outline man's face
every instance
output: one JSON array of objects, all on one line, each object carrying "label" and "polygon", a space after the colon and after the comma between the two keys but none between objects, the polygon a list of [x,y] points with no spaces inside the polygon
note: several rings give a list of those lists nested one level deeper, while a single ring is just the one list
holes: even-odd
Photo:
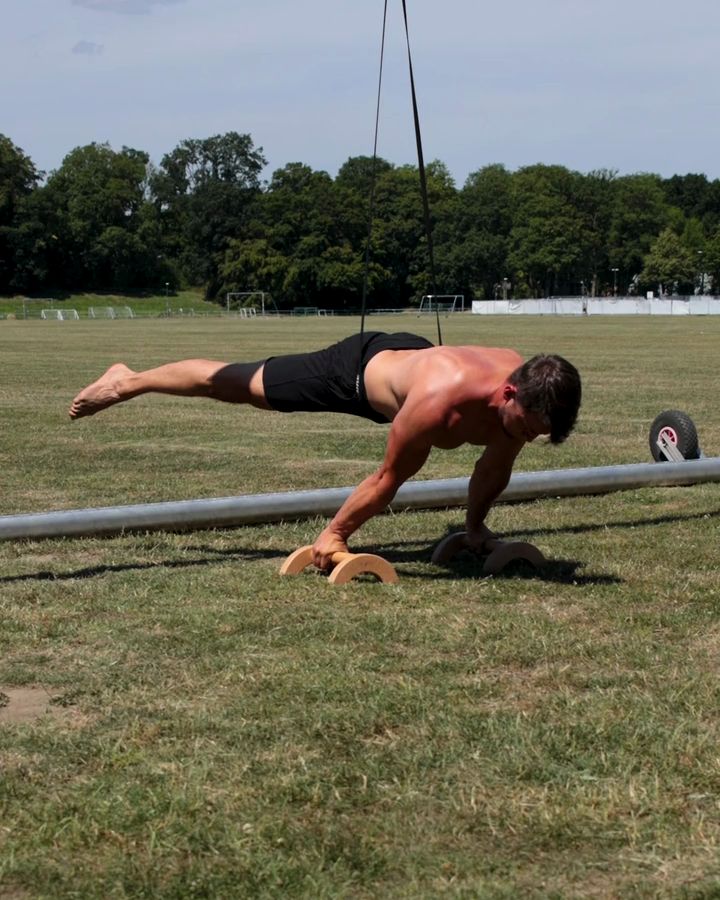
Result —
[{"label": "man's face", "polygon": [[501,415],[502,427],[509,436],[527,442],[531,442],[541,435],[549,435],[551,430],[550,424],[545,417],[537,413],[525,410],[517,400],[514,391],[511,396],[506,397],[505,402],[501,409]]}]

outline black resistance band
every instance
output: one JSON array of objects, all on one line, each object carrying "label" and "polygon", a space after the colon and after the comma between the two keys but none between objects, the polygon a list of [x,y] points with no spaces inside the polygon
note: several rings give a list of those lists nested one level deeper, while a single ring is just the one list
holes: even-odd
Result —
[{"label": "black resistance band", "polygon": [[[377,166],[377,153],[382,84],[388,1],[385,0],[384,5],[377,98],[373,151],[371,166],[371,179],[365,251],[361,309],[360,347],[356,380],[356,395],[360,397],[360,387],[362,356],[362,337],[364,333],[368,290],[371,240],[374,213]],[[429,256],[431,296],[436,294],[436,280],[431,222],[420,126],[411,54],[406,4],[406,0],[402,0],[409,68],[420,181],[423,204],[424,222]],[[439,313],[439,308],[436,304],[436,319],[438,338],[438,345],[442,345],[442,338]]]}]

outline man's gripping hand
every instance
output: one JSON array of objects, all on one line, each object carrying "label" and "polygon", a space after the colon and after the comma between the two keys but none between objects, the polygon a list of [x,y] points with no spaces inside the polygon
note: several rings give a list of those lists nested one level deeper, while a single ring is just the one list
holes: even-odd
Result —
[{"label": "man's gripping hand", "polygon": [[466,543],[468,547],[477,553],[483,555],[489,553],[492,549],[492,542],[499,540],[497,535],[483,524],[470,531],[466,531]]},{"label": "man's gripping hand", "polygon": [[325,570],[331,567],[333,554],[339,552],[347,553],[349,550],[346,541],[328,526],[318,537],[313,546],[313,564],[320,569]]}]

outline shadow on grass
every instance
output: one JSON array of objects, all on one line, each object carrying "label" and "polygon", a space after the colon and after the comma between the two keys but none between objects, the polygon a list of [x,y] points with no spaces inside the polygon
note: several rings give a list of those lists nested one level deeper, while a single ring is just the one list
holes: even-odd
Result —
[{"label": "shadow on grass", "polygon": [[227,561],[229,559],[241,562],[267,558],[272,559],[281,555],[281,551],[273,550],[254,550],[240,549],[225,551],[216,551],[205,547],[196,549],[213,555],[200,558],[176,560],[162,560],[158,561],[94,566],[62,572],[43,571],[18,575],[0,577],[0,584],[9,584],[30,581],[62,581],[100,577],[106,574],[159,569],[180,569],[211,565]]},{"label": "shadow on grass", "polygon": [[[530,580],[578,586],[620,584],[624,580],[614,575],[598,573],[590,575],[579,574],[578,570],[586,564],[580,560],[562,559],[548,559],[540,570],[523,560],[512,561],[503,571],[492,576],[494,580]],[[476,555],[469,551],[463,551],[451,561],[441,565],[433,565],[432,571],[421,571],[417,569],[402,569],[402,578],[438,581],[443,580],[475,580],[488,578],[483,573],[483,565],[485,558]],[[419,550],[409,550],[397,549],[403,545],[393,544],[391,549],[383,553],[384,557],[393,564],[416,563],[426,564],[430,563],[432,548],[424,544]]]},{"label": "shadow on grass", "polygon": [[[229,561],[246,562],[262,559],[277,559],[290,553],[276,549],[259,550],[243,548],[219,550],[204,546],[188,547],[199,555],[191,559],[99,565],[59,572],[46,570],[16,575],[0,576],[0,584],[13,584],[27,582],[59,582],[97,578],[110,574],[147,571],[160,569],[175,570],[215,565]],[[400,574],[403,579],[418,579],[434,581],[482,578],[482,561],[469,554],[463,554],[448,568],[433,567],[431,571],[423,571],[411,565],[416,562],[427,566],[430,562],[431,548],[421,542],[408,542],[407,546],[395,543],[385,555],[389,562],[404,565]],[[576,570],[583,564],[574,560],[549,560],[541,572],[521,561],[512,564],[503,572],[493,577],[497,579],[519,579],[538,580],[577,585],[618,583],[619,579],[602,575],[586,576],[578,575]],[[377,553],[379,548],[375,546],[361,547],[353,547],[356,552]]]},{"label": "shadow on grass", "polygon": [[[504,571],[493,576],[496,580],[516,579],[520,578],[581,586],[624,583],[622,579],[615,575],[604,574],[582,575],[577,570],[586,564],[581,560],[548,559],[542,569],[536,569],[522,560],[511,563]],[[514,530],[512,535],[497,534],[500,538],[521,539],[540,535],[547,536],[566,533],[579,534],[615,528],[631,528],[680,523],[720,516],[720,510],[697,513],[669,515],[607,522]],[[484,559],[469,552],[463,552],[445,565],[446,572],[403,572],[404,577],[434,579],[483,578],[482,567]],[[384,555],[392,563],[428,562],[433,548],[419,542],[401,542],[389,545],[392,549]],[[447,526],[445,534],[438,538],[438,542],[451,533],[462,530],[462,522]],[[399,549],[414,546],[419,549]]]},{"label": "shadow on grass", "polygon": [[[187,548],[193,552],[209,554],[201,558],[152,562],[93,566],[66,572],[43,571],[11,576],[0,576],[0,585],[34,581],[60,581],[98,577],[111,573],[152,570],[157,568],[178,569],[212,565],[230,559],[238,562],[277,558],[292,552],[275,549],[262,550],[241,548],[229,550],[217,550],[204,545]],[[536,570],[523,561],[512,563],[502,572],[492,577],[496,579],[524,579],[575,585],[579,586],[622,583],[622,579],[610,574],[581,575],[576,571],[584,565],[583,561],[563,559],[548,559],[542,570]],[[511,539],[567,533],[578,534],[617,528],[627,528],[680,523],[720,516],[720,510],[697,513],[672,515],[607,522],[514,530]],[[446,568],[433,567],[432,571],[402,570],[403,578],[430,580],[482,579],[482,560],[468,553],[463,553]],[[386,543],[387,551],[376,546],[353,546],[355,552],[381,553],[393,564],[429,564],[433,546],[421,541]],[[443,537],[462,528],[461,522],[447,527]]]},{"label": "shadow on grass", "polygon": [[[702,512],[683,514],[666,515],[650,518],[646,517],[637,519],[621,520],[578,525],[570,525],[517,530],[513,532],[513,537],[526,537],[540,535],[549,535],[566,533],[573,534],[579,534],[617,528],[638,528],[648,526],[683,523],[693,521],[720,517],[720,510],[707,510]],[[449,530],[457,530],[462,526],[458,525],[458,529]]]}]

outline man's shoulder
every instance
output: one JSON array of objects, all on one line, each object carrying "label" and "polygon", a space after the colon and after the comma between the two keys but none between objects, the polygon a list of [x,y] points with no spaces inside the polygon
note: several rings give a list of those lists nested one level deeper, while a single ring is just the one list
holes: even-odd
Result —
[{"label": "man's shoulder", "polygon": [[459,356],[470,356],[485,360],[509,360],[522,362],[523,358],[517,351],[511,348],[469,344],[454,346],[445,346],[437,349],[443,349]]},{"label": "man's shoulder", "polygon": [[469,377],[488,377],[493,380],[505,377],[523,364],[524,359],[517,351],[507,348],[488,347],[476,345],[461,345],[437,347],[428,361],[436,362],[439,367],[444,364]]}]

